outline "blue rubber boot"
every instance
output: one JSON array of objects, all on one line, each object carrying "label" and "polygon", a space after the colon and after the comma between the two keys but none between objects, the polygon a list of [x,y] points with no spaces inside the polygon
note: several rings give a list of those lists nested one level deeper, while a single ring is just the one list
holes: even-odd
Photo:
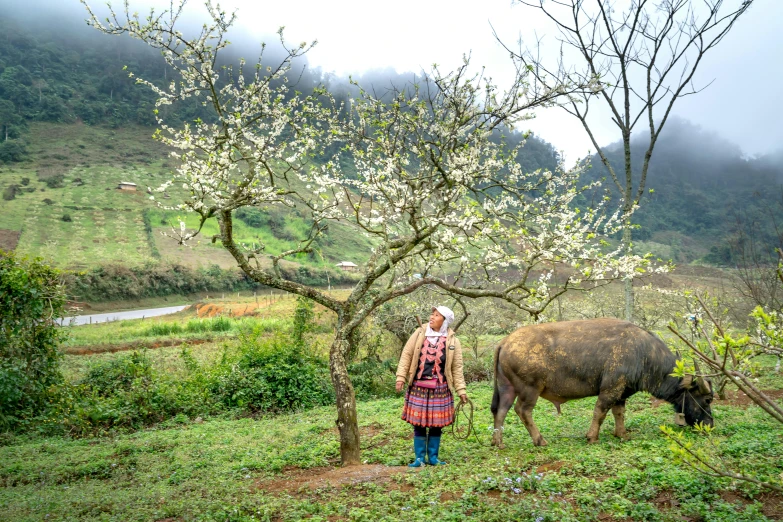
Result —
[{"label": "blue rubber boot", "polygon": [[414,449],[415,459],[413,463],[409,464],[409,467],[420,467],[425,465],[425,458],[427,446],[427,437],[414,436]]},{"label": "blue rubber boot", "polygon": [[430,436],[427,443],[428,465],[442,465],[447,464],[439,459],[438,455],[441,438],[440,436]]}]

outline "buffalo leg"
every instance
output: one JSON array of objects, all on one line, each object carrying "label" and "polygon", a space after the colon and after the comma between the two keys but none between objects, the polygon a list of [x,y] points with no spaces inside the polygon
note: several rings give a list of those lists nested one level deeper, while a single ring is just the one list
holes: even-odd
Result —
[{"label": "buffalo leg", "polygon": [[624,377],[620,377],[617,381],[609,386],[603,387],[598,396],[591,425],[588,431],[587,436],[588,443],[594,443],[598,442],[600,428],[609,410],[618,403],[622,403],[624,408],[624,395],[626,385]]},{"label": "buffalo leg", "polygon": [[611,406],[611,404],[600,396],[599,397],[595,407],[592,422],[587,434],[588,443],[594,443],[598,442],[600,428]]},{"label": "buffalo leg", "polygon": [[527,394],[520,394],[515,407],[515,410],[527,429],[532,439],[535,446],[545,446],[548,444],[541,434],[533,420],[532,413],[538,398],[538,394],[530,389]]},{"label": "buffalo leg", "polygon": [[618,402],[612,406],[612,411],[615,421],[615,425],[614,436],[623,439],[627,437],[627,433],[625,427],[625,401],[623,400]]},{"label": "buffalo leg", "polygon": [[497,391],[499,399],[496,410],[493,411],[494,421],[494,428],[492,441],[492,445],[497,446],[502,449],[504,446],[502,439],[502,432],[505,419],[508,412],[514,403],[516,396],[513,386],[508,380],[499,376],[497,384]]}]

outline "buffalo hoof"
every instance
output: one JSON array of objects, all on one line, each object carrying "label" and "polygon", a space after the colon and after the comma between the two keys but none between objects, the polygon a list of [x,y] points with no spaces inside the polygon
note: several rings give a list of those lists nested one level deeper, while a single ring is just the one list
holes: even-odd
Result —
[{"label": "buffalo hoof", "polygon": [[534,442],[534,445],[537,446],[541,447],[546,446],[548,445],[547,441],[542,437],[538,437],[540,438]]},{"label": "buffalo hoof", "polygon": [[588,437],[587,439],[587,443],[590,444],[595,444],[599,442],[599,437],[593,438]]},{"label": "buffalo hoof", "polygon": [[614,433],[614,436],[624,441],[626,441],[629,439],[629,435],[627,433],[623,432],[624,433]]}]

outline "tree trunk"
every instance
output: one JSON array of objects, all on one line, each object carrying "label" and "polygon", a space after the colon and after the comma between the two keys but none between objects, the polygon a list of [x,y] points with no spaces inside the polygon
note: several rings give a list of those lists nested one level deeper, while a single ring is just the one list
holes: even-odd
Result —
[{"label": "tree trunk", "polygon": [[[633,322],[634,289],[633,291],[633,276],[625,280],[625,321]],[[627,218],[623,226],[623,233],[622,240],[626,254],[630,255],[632,252],[632,231],[630,218]]]},{"label": "tree trunk", "polygon": [[330,351],[330,373],[336,396],[337,413],[338,415],[336,423],[339,431],[341,459],[341,466],[350,466],[360,464],[360,444],[355,395],[347,370],[345,358],[349,345],[349,334],[338,327],[336,335]]}]

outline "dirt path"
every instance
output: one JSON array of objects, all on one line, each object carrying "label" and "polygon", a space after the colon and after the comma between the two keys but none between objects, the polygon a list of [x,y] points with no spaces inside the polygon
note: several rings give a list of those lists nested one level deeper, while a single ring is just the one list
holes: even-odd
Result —
[{"label": "dirt path", "polygon": [[69,355],[90,355],[104,353],[113,353],[123,351],[127,351],[149,349],[154,349],[164,347],[178,346],[186,343],[192,346],[202,344],[213,341],[214,337],[208,337],[204,338],[193,338],[183,339],[179,338],[154,341],[134,341],[126,343],[116,344],[103,344],[67,347],[64,352]]},{"label": "dirt path", "polygon": [[283,470],[282,476],[267,480],[257,481],[255,488],[274,494],[286,494],[295,496],[301,494],[306,495],[315,490],[329,488],[338,488],[346,485],[351,486],[371,482],[377,484],[388,484],[390,489],[404,489],[407,485],[394,483],[393,479],[404,475],[410,469],[406,466],[393,467],[376,464],[339,468],[325,467],[305,469],[293,469]]}]

